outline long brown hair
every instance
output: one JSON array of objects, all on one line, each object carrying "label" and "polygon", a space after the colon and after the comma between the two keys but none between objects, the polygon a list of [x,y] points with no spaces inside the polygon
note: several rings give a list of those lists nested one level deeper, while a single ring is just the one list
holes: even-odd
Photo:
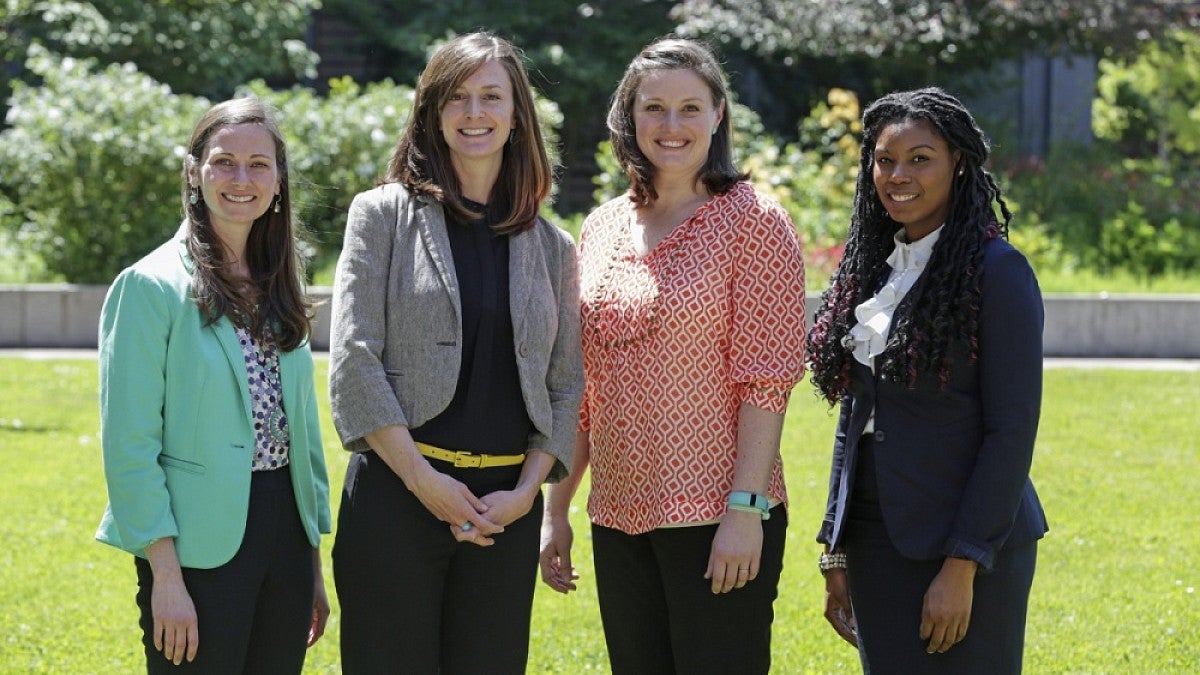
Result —
[{"label": "long brown hair", "polygon": [[459,36],[436,50],[420,77],[409,122],[394,150],[383,183],[401,183],[415,193],[430,195],[438,200],[453,214],[466,221],[476,221],[481,215],[466,206],[461,195],[461,185],[452,166],[449,148],[439,129],[439,117],[450,96],[467,78],[488,61],[496,61],[504,67],[511,81],[514,96],[513,131],[511,139],[504,147],[501,171],[493,188],[488,208],[496,216],[493,228],[498,234],[512,234],[532,228],[541,204],[551,192],[553,174],[538,122],[530,84],[520,51],[509,42],[488,32],[476,32]]},{"label": "long brown hair", "polygon": [[[195,264],[192,285],[194,300],[210,325],[227,314],[236,326],[247,328],[257,340],[270,339],[286,352],[295,349],[311,335],[311,305],[304,296],[302,286],[304,267],[296,246],[296,227],[292,219],[285,142],[272,114],[263,103],[253,98],[239,98],[216,104],[205,113],[195,127],[188,145],[188,158],[185,162],[182,199],[187,228],[186,247]],[[271,208],[254,221],[246,245],[245,256],[251,275],[249,282],[232,276],[225,248],[211,225],[207,206],[201,197],[193,205],[189,199],[188,164],[197,165],[203,160],[210,138],[221,128],[241,124],[256,124],[267,130],[274,142],[279,182],[279,213]]]},{"label": "long brown hair", "polygon": [[727,193],[737,182],[748,178],[748,174],[738,170],[732,156],[732,115],[725,75],[713,52],[700,42],[679,38],[664,38],[644,47],[628,66],[613,96],[607,119],[614,155],[630,180],[631,197],[636,205],[645,206],[655,201],[658,196],[653,185],[654,167],[638,146],[633,111],[638,90],[647,73],[660,70],[691,70],[709,87],[714,107],[725,103],[726,109],[712,138],[707,159],[696,178],[702,182],[711,194]]}]

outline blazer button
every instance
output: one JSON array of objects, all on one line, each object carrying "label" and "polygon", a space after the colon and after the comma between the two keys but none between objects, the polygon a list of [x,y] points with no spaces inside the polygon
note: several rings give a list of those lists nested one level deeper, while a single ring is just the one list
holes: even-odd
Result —
[{"label": "blazer button", "polygon": [[517,351],[519,356],[523,358],[527,356],[527,350],[525,344],[520,344]]},{"label": "blazer button", "polygon": [[876,429],[873,434],[875,442],[884,442],[886,439],[886,435],[884,431]]}]

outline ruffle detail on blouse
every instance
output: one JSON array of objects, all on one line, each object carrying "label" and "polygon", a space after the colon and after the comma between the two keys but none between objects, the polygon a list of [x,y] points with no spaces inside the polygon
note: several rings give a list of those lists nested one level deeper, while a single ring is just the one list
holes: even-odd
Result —
[{"label": "ruffle detail on blouse", "polygon": [[928,262],[941,231],[941,227],[914,243],[905,243],[903,229],[895,234],[895,248],[886,261],[893,270],[884,286],[874,295],[855,308],[856,323],[850,330],[845,340],[846,347],[851,348],[855,360],[873,368],[874,358],[885,350],[895,309],[915,283]]}]

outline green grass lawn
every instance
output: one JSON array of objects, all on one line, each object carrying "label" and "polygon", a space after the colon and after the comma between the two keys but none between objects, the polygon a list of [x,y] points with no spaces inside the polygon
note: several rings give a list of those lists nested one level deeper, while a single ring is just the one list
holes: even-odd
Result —
[{"label": "green grass lawn", "polygon": [[[1042,428],[1032,470],[1052,526],[1043,544],[1030,607],[1026,664],[1028,673],[1191,673],[1200,665],[1200,528],[1197,485],[1200,480],[1196,405],[1200,398],[1200,373],[1097,370],[1048,370]],[[9,474],[0,493],[0,672],[131,673],[142,669],[136,617],[134,568],[130,556],[91,540],[105,501],[98,437],[95,361],[89,359],[36,361],[0,357],[0,450]],[[842,673],[858,671],[856,652],[837,639],[821,618],[822,586],[814,563],[819,547],[813,540],[823,506],[833,418],[802,383],[794,396],[785,431],[784,452],[791,504],[786,565],[775,612],[774,673]],[[581,591],[565,598],[540,587],[535,603],[529,672],[608,671],[591,573],[589,540],[582,499],[573,515]],[[306,673],[338,672],[336,597],[327,558],[326,574],[335,609],[325,638],[309,652]],[[347,457],[337,445],[323,399],[325,443],[334,492],[338,493]],[[318,364],[319,392],[325,392],[324,362]]]}]

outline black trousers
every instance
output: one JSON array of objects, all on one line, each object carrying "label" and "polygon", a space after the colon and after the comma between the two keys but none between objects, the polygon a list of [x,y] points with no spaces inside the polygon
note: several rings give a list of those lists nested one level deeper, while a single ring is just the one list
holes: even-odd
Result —
[{"label": "black trousers", "polygon": [[[436,519],[373,451],[352,456],[347,470],[333,552],[334,577],[341,610],[341,655],[344,674],[372,673],[513,674],[524,673],[528,656],[529,629],[537,567],[542,501],[540,493],[529,512],[493,537],[495,544],[486,548],[454,541],[447,524]],[[521,465],[483,469],[461,468],[433,460],[435,467],[463,482],[478,496],[516,486]]]},{"label": "black trousers", "polygon": [[942,566],[943,560],[914,560],[903,557],[893,545],[882,520],[875,481],[874,444],[865,436],[860,446],[859,461],[845,537],[849,590],[859,632],[860,655],[864,673],[876,675],[902,675],[984,673],[993,675],[1021,673],[1027,608],[1036,561],[1037,543],[1000,550],[992,571],[976,573],[971,618],[966,638],[942,654],[927,654],[927,640],[920,640],[919,631],[925,593]]},{"label": "black trousers", "polygon": [[148,673],[264,674],[300,674],[306,654],[306,645],[313,614],[314,588],[313,550],[299,517],[288,468],[275,470],[253,473],[246,529],[240,549],[228,563],[213,569],[182,568],[183,579],[197,612],[199,645],[196,659],[176,666],[154,647],[151,601],[153,578],[149,563],[144,558],[135,558],[138,581],[137,601]]},{"label": "black trousers", "polygon": [[705,573],[717,525],[663,528],[635,536],[597,525],[592,525],[594,562],[599,603],[612,673],[638,675],[708,673],[766,674],[770,668],[773,607],[782,570],[787,522],[786,508],[777,505],[763,524],[763,542],[759,576],[742,588],[723,594],[714,594]]}]

